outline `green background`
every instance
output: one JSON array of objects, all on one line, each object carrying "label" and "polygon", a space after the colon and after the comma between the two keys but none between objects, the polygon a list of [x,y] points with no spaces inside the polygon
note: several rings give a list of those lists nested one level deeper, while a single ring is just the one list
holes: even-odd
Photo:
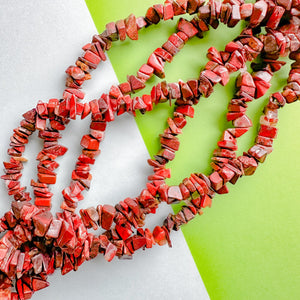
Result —
[{"label": "green background", "polygon": [[[258,169],[254,176],[244,177],[238,181],[236,186],[229,185],[230,194],[214,197],[212,209],[206,209],[204,215],[195,219],[187,225],[183,226],[182,230],[211,299],[300,299],[300,244],[298,239],[300,231],[299,204],[300,143],[297,133],[300,129],[300,103],[293,103],[285,107],[280,113],[279,134],[274,144],[274,151]],[[180,139],[181,145],[175,159],[170,165],[172,172],[172,179],[167,183],[177,184],[192,172],[210,173],[210,158],[222,133],[231,124],[226,121],[226,107],[233,95],[235,78],[237,74],[233,74],[227,88],[217,85],[214,92],[208,99],[202,98],[195,110],[195,118],[189,120]],[[120,82],[125,81],[127,75],[135,74],[138,69],[147,59],[154,49],[162,45],[175,30],[177,18],[172,21],[162,22],[139,32],[139,40],[134,42],[127,39],[124,43],[116,42],[108,54]],[[167,82],[196,78],[207,61],[206,54],[209,47],[213,46],[220,50],[224,50],[224,46],[240,33],[245,23],[240,23],[233,29],[229,29],[222,25],[216,30],[211,29],[203,39],[193,38],[174,59],[172,63],[165,66]],[[110,1],[100,0],[85,0],[99,32],[103,32],[106,23],[127,17],[132,12],[137,16],[144,15],[148,7],[154,4],[153,0]],[[173,111],[167,104],[162,104],[144,116],[138,114],[136,120],[150,154],[154,154],[160,149],[158,136],[166,127],[166,119]],[[250,103],[248,114],[255,124],[248,134],[239,139],[239,154],[248,149],[253,142],[258,129],[258,122],[262,109],[268,100],[267,96]],[[289,60],[285,59],[288,63],[272,80],[272,87],[268,94],[281,89],[285,83],[289,67]],[[149,92],[152,85],[158,83],[160,79],[152,78],[144,92]]]}]

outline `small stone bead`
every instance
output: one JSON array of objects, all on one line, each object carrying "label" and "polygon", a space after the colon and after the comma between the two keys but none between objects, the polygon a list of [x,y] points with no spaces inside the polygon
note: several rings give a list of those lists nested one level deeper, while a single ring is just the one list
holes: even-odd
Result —
[{"label": "small stone bead", "polygon": [[110,205],[105,205],[102,207],[101,222],[101,227],[107,230],[108,230],[111,228],[116,211],[114,207]]},{"label": "small stone bead", "polygon": [[167,242],[166,238],[166,234],[164,230],[161,227],[157,226],[156,226],[153,231],[153,237],[156,243],[161,246],[165,245]]}]

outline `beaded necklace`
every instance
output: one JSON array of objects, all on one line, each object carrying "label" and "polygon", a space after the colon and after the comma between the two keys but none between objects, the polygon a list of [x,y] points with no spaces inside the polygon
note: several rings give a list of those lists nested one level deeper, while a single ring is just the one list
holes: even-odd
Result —
[{"label": "beaded necklace", "polygon": [[[7,185],[9,195],[13,195],[12,209],[3,216],[0,225],[1,231],[7,231],[1,240],[4,255],[0,268],[3,274],[2,287],[8,299],[29,299],[34,292],[48,285],[46,277],[60,267],[63,275],[78,268],[83,262],[103,253],[108,262],[115,257],[130,257],[138,249],[151,248],[153,244],[163,245],[167,243],[171,246],[170,232],[193,219],[195,215],[203,213],[202,208],[211,205],[214,194],[228,193],[226,182],[235,184],[239,177],[253,174],[258,166],[272,150],[272,143],[277,133],[278,109],[299,99],[299,17],[298,3],[276,5],[272,2],[259,1],[254,4],[216,2],[212,1],[205,5],[200,1],[166,1],[165,5],[155,5],[147,10],[146,18],[131,15],[125,20],[107,24],[106,29],[102,34],[94,36],[92,42],[83,47],[84,53],[76,62],[76,66],[72,66],[67,69],[66,89],[61,100],[51,98],[48,103],[39,102],[35,108],[25,113],[19,127],[14,132],[8,152],[12,159],[4,164],[6,174],[2,176]],[[153,175],[149,176],[147,186],[137,198],[127,198],[116,205],[101,205],[80,210],[80,216],[75,213],[78,201],[83,200],[83,189],[88,190],[91,182],[90,165],[94,164],[107,124],[125,111],[134,114],[137,109],[144,113],[153,109],[153,105],[173,100],[176,106],[173,117],[167,120],[168,127],[160,137],[161,149],[154,159],[148,161],[153,168]],[[197,104],[201,96],[208,97],[217,83],[227,85],[230,73],[242,70],[236,84],[237,90],[228,107],[227,121],[233,121],[233,127],[225,130],[212,159],[213,172],[208,176],[196,172],[176,186],[168,186],[164,180],[170,177],[170,171],[165,165],[174,158],[179,146],[178,136],[187,122],[186,117],[194,117],[193,105]],[[177,26],[177,33],[172,34],[166,43],[152,53],[146,63],[142,65],[137,74],[128,76],[128,81],[111,87],[109,93],[87,103],[78,102],[85,97],[80,88],[84,81],[90,78],[90,71],[106,58],[104,51],[110,49],[112,41],[123,40],[127,37],[133,40],[138,39],[138,29],[187,13],[196,15],[191,21],[181,18]],[[223,52],[211,47],[208,52],[209,61],[198,78],[186,82],[168,83],[164,81],[152,88],[151,94],[132,98],[132,93],[144,88],[146,81],[154,75],[164,79],[164,64],[171,61],[188,40],[196,35],[200,36],[211,27],[217,28],[219,21],[233,27],[242,19],[250,20],[248,26],[233,42],[226,45]],[[64,155],[67,149],[58,144],[60,133],[68,122],[80,115],[82,119],[90,115],[92,120],[89,133],[81,138],[82,154],[78,157],[70,185],[63,190],[62,212],[54,218],[49,210],[52,194],[47,185],[56,183],[56,157]],[[260,121],[261,127],[256,140],[256,144],[240,157],[236,157],[237,144],[236,139],[247,132],[252,123],[246,115],[247,103],[264,95],[270,86],[271,76],[284,64],[277,57],[289,54],[295,61],[283,92],[272,95]],[[38,181],[32,180],[35,199],[35,206],[30,203],[30,196],[20,184],[21,171],[25,160],[22,156],[29,137],[38,128],[40,138],[44,140],[44,148],[38,155]],[[162,226],[156,226],[153,231],[142,228],[147,214],[155,212],[161,202],[171,203],[186,202],[177,214],[168,216]],[[260,54],[263,63],[252,65],[254,71],[251,75],[245,69],[245,62],[254,60]],[[106,231],[99,236],[91,233],[86,229],[97,229],[99,225]],[[267,34],[256,36],[258,26],[265,26]],[[280,24],[280,19],[289,17],[289,23]],[[15,283],[17,293],[8,290]]]}]

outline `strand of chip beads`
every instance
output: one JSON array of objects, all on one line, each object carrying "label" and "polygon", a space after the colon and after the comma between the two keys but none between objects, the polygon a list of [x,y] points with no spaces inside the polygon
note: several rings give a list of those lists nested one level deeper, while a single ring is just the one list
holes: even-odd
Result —
[{"label": "strand of chip beads", "polygon": [[[147,207],[148,203],[145,199],[152,199],[150,208],[156,210],[158,204],[154,201],[153,196],[170,204],[182,200],[186,200],[196,192],[202,196],[202,208],[211,204],[211,198],[204,194],[208,192],[208,187],[214,186],[214,189],[220,194],[228,193],[227,187],[217,182],[215,178],[219,173],[214,173],[208,178],[204,175],[192,174],[190,178],[185,178],[182,183],[178,186],[169,187],[164,180],[170,177],[170,170],[164,168],[167,162],[174,159],[175,153],[179,148],[179,141],[176,136],[181,133],[181,129],[185,126],[185,116],[193,117],[194,113],[192,106],[192,100],[193,94],[191,94],[189,99],[183,100],[181,95],[175,104],[182,104],[175,109],[174,117],[183,126],[176,128],[169,118],[168,123],[170,126],[161,136],[162,148],[154,160],[149,160],[150,165],[154,166],[154,174],[147,178],[153,182],[147,183],[147,189],[142,191],[141,195],[134,199],[125,198],[124,203],[119,203],[115,208],[105,205],[105,212],[101,205],[96,209],[91,207],[85,210],[80,211],[86,227],[97,229],[97,222],[106,230],[110,229],[114,219],[119,216],[119,212],[126,216],[130,213],[134,206],[136,214],[140,219],[135,220],[138,225],[143,223],[145,211],[137,213],[142,203],[142,207]],[[271,64],[263,62],[263,68],[261,71],[259,66],[255,66],[256,70],[252,77],[249,73],[244,72],[238,77],[237,84],[238,90],[236,94],[236,98],[232,99],[229,105],[229,112],[226,117],[228,121],[232,120],[235,127],[224,131],[221,141],[217,144],[220,148],[215,151],[213,167],[218,170],[217,163],[223,162],[227,164],[232,160],[236,161],[236,156],[234,151],[237,150],[236,138],[247,132],[252,125],[251,121],[246,115],[247,102],[252,101],[254,97],[259,98],[264,95],[270,85],[269,82],[272,76],[273,71],[277,71],[284,63],[273,60]],[[241,170],[232,164],[225,168],[221,173],[224,178],[230,180],[234,183],[242,175]],[[128,229],[123,239],[127,240],[129,234],[132,230],[128,223],[135,226],[134,222],[125,221],[123,217],[121,223]],[[114,237],[119,235],[125,230],[116,224],[115,228]],[[259,88],[262,78],[266,79],[263,91]],[[168,155],[161,156],[166,150]],[[270,153],[272,148],[266,148]],[[214,196],[210,192],[209,196]],[[226,178],[230,176],[235,178]],[[129,244],[133,242],[130,239]],[[133,246],[133,251],[136,250]]]},{"label": "strand of chip beads", "polygon": [[[136,247],[143,242],[143,238],[141,235],[141,231],[139,231],[139,234],[131,239],[132,246],[133,244]],[[159,227],[156,227],[155,231],[156,235],[157,235],[156,240],[159,244],[162,244],[163,243],[161,239],[162,235],[160,229],[159,231]],[[63,266],[64,266],[65,270],[68,270],[67,267],[71,268],[70,267],[70,263],[72,266],[71,259],[69,262],[67,259],[67,263],[66,261]],[[58,261],[64,256],[60,256],[57,251],[55,259]],[[39,260],[37,258],[40,256],[36,255],[37,257],[34,261],[36,266],[37,265],[38,265]],[[21,285],[23,289],[26,287]],[[169,236],[165,233],[164,234],[165,236]],[[37,279],[35,278],[34,282],[36,282]],[[148,246],[149,244],[149,237],[148,239]],[[144,231],[147,232],[147,230]],[[106,253],[109,254],[109,253],[110,252]],[[95,239],[94,242],[95,244]],[[164,240],[166,240],[165,238]],[[129,242],[128,240],[127,242]],[[151,242],[151,239],[150,240]],[[96,248],[97,250],[97,247]]]},{"label": "strand of chip beads", "polygon": [[[63,130],[70,119],[75,119],[77,115],[83,115],[91,109],[88,103],[83,104],[78,101],[84,99],[84,94],[80,89],[84,81],[91,78],[90,71],[95,69],[100,62],[106,60],[105,51],[110,49],[113,42],[119,40],[123,41],[128,37],[133,40],[138,40],[138,30],[150,25],[158,23],[161,19],[168,20],[185,13],[195,14],[204,3],[203,1],[184,1],[178,5],[176,1],[169,1],[164,5],[160,4],[150,7],[147,11],[146,16],[137,18],[132,13],[128,18],[107,24],[106,29],[102,34],[93,36],[92,42],[83,47],[84,53],[76,62],[76,66],[69,67],[66,71],[69,76],[66,81],[66,87],[61,102],[57,99],[50,99],[48,103],[39,102],[36,108],[24,114],[24,118],[21,122],[19,127],[14,130],[8,154],[19,162],[14,171],[21,171],[23,162],[27,160],[22,156],[29,137],[36,129],[44,132],[39,136],[44,139],[44,147],[47,151],[41,151],[38,157],[41,163],[38,167],[39,175],[38,173],[39,182],[32,181],[33,188],[38,196],[36,205],[46,206],[50,207],[52,194],[48,189],[48,184],[54,184],[56,181],[56,175],[54,171],[60,165],[55,162],[56,156],[62,156],[68,149],[56,143],[60,136],[56,131]],[[21,187],[19,180],[21,176],[21,172],[10,173],[13,171],[8,171],[6,175],[3,179],[14,182],[9,184],[10,194],[14,196],[15,200],[26,201],[30,201],[30,195],[26,191],[26,187]],[[187,37],[184,31],[193,32],[195,28],[191,26],[187,20],[182,19],[179,23],[179,31],[177,35],[171,37],[165,44],[165,48],[174,53],[181,47],[182,40],[186,41]],[[156,75],[164,76],[163,68],[165,61],[172,61],[172,56],[168,51],[163,48],[158,48],[153,55],[149,56],[149,63],[154,65]],[[148,76],[151,77],[151,67],[142,66],[137,75],[137,79],[131,77],[135,83],[144,84],[139,81],[144,81]],[[132,87],[128,81],[120,86],[122,92],[126,94],[132,91]],[[47,118],[49,118],[50,124],[50,129],[45,132]],[[46,188],[46,193],[40,193],[39,188]],[[178,46],[172,46],[171,41]],[[209,9],[211,3],[205,7]],[[59,108],[55,109],[59,103]]]},{"label": "strand of chip beads", "polygon": [[[39,153],[38,158],[41,162],[38,167],[40,182],[32,182],[33,187],[38,197],[36,205],[50,206],[52,194],[48,189],[48,184],[54,184],[56,181],[56,175],[53,171],[60,165],[55,162],[56,156],[62,156],[68,149],[56,143],[61,136],[58,132],[65,129],[65,125],[72,119],[75,119],[77,115],[83,115],[90,110],[89,103],[82,104],[78,101],[84,99],[84,94],[80,89],[84,81],[91,78],[90,72],[97,67],[100,62],[106,60],[105,51],[110,49],[112,42],[118,40],[124,41],[127,35],[132,40],[138,40],[138,30],[144,27],[155,23],[150,16],[150,8],[145,17],[136,18],[132,13],[127,19],[112,23],[107,24],[106,29],[102,34],[93,36],[93,41],[83,47],[84,53],[76,62],[76,66],[69,67],[66,71],[68,75],[66,82],[66,87],[61,102],[57,99],[50,99],[48,103],[39,102],[36,108],[25,113],[19,127],[15,129],[12,137],[8,154],[15,160],[19,162],[15,167],[14,171],[6,169],[6,174],[2,177],[7,183],[10,195],[13,195],[15,200],[26,201],[30,201],[30,194],[25,192],[26,188],[20,186],[21,171],[23,167],[22,163],[27,160],[22,156],[29,137],[37,129],[40,131],[39,136],[44,139],[44,149]],[[167,51],[160,48],[157,52],[164,57],[155,56],[162,68],[166,59],[170,61],[172,57]],[[130,84],[126,83],[119,87],[126,93],[131,90]],[[144,77],[148,75],[149,69],[145,66],[140,69],[141,76]],[[46,196],[41,194],[36,188],[43,188],[47,188]],[[156,6],[156,9],[165,10],[164,5],[152,6],[152,11]],[[51,126],[45,130],[48,118]],[[177,10],[176,16],[186,12]],[[183,32],[181,36],[186,36]],[[168,19],[165,14],[165,19]]]},{"label": "strand of chip beads", "polygon": [[[141,229],[137,229],[137,234],[126,241],[126,245],[129,250],[127,254],[131,255],[130,246],[134,249],[140,245],[146,242],[146,246],[150,247],[155,242],[162,246],[168,239],[168,231],[163,228],[174,228],[176,229],[180,222],[185,223],[190,220],[198,203],[196,198],[201,199],[200,203],[205,206],[205,202],[203,202],[203,196],[192,199],[193,205],[184,206],[181,212],[174,216],[169,216],[166,221],[164,226],[154,228],[153,235],[145,230],[146,241]],[[262,141],[267,139],[272,140],[272,136],[274,137],[274,126],[268,126],[276,124],[277,120],[276,116],[278,107],[283,106],[287,99],[289,103],[296,100],[295,97],[296,93],[291,89],[295,84],[295,76],[299,75],[298,69],[293,69],[290,73],[289,79],[290,83],[284,88],[285,99],[278,94],[274,94],[270,99],[266,113],[262,118],[262,126],[266,126],[273,127],[272,129],[264,127],[262,127],[259,133],[257,142],[262,144]],[[108,258],[112,256],[114,252],[112,245],[120,245],[118,240],[109,241],[108,234],[99,236],[100,241],[93,237],[91,250],[89,254],[91,259],[95,254],[96,256],[100,246],[100,252],[105,253],[106,257]],[[65,272],[72,270],[74,267],[71,257],[66,254],[61,254],[61,256],[58,251],[55,254],[55,264],[61,264]],[[253,173],[253,165],[249,164],[247,168],[244,160],[241,159],[244,173],[249,175]],[[36,269],[43,266],[43,260],[38,260],[37,258],[41,259],[40,254],[38,254],[33,262]],[[262,162],[262,157],[256,150],[252,153],[260,156],[253,156]],[[61,215],[65,218],[70,218],[71,214],[65,212]],[[265,147],[261,147],[258,143],[255,147],[260,147],[260,149],[265,149]],[[76,218],[72,219],[74,226],[76,223]],[[27,285],[21,287],[26,290]],[[293,67],[298,67],[297,62]],[[181,218],[183,213],[184,219],[182,220]],[[26,282],[26,275],[23,280]],[[120,248],[124,250],[124,245]],[[210,184],[214,184],[212,180]],[[248,155],[251,154],[249,150]],[[223,160],[222,163],[226,163]]]},{"label": "strand of chip beads", "polygon": [[[147,184],[147,189],[143,191],[136,200],[144,202],[144,197],[150,193],[154,197],[158,191],[160,197],[169,203],[167,194],[172,192],[175,188],[169,189],[165,182],[165,178],[170,178],[170,170],[165,168],[167,162],[175,159],[175,153],[179,148],[180,143],[176,135],[180,134],[186,123],[185,117],[194,117],[194,110],[192,105],[197,103],[200,95],[197,80],[190,80],[186,83],[180,81],[180,83],[168,85],[165,81],[154,87],[152,94],[154,99],[157,103],[167,101],[170,97],[177,99],[175,104],[177,105],[172,119],[168,119],[169,128],[161,136],[162,147],[158,154],[155,156],[156,160],[149,160],[150,165],[154,166],[154,174],[148,177],[151,182]],[[254,81],[249,73],[245,73],[239,78],[238,85],[240,89],[236,95],[241,99],[233,99],[229,107],[230,110],[227,116],[227,121],[236,120],[235,123],[241,126],[231,133],[239,136],[248,131],[251,121],[245,114],[247,105],[246,102],[252,101],[254,97],[259,98],[267,91],[273,72],[279,70],[284,63],[273,60],[266,64],[263,70],[254,74]],[[97,206],[98,216],[95,208],[82,209],[80,212],[86,226],[97,228],[96,223],[101,224],[101,216],[105,216],[105,219],[113,220],[116,213],[120,208],[105,205],[104,212],[102,206]],[[219,66],[217,63],[210,61],[206,66],[206,68],[202,74],[206,74],[212,78],[216,78],[216,82],[221,81],[221,77],[218,78],[215,73],[213,76],[208,74],[213,74],[212,70]],[[254,82],[260,81],[263,77],[264,89],[259,88],[256,94],[256,86]],[[219,145],[226,149],[226,140],[219,144]],[[109,229],[112,223],[103,225],[105,229]],[[211,48],[209,52],[219,53],[216,49]],[[70,193],[71,189],[67,188],[68,197],[71,198]],[[218,151],[225,152],[228,150],[220,149]],[[223,83],[226,84],[229,78]],[[256,72],[260,69],[256,67]],[[224,135],[228,134],[227,130]],[[145,99],[145,95],[141,98]]]},{"label": "strand of chip beads", "polygon": [[[178,95],[177,98],[182,96],[184,100],[186,100],[193,95],[189,86],[193,86],[194,88],[194,92],[197,91],[198,83],[198,82],[194,80],[195,81],[189,81],[188,84],[183,84],[181,81],[179,85],[174,85],[173,86],[173,94]],[[213,65],[209,64],[207,66],[207,70],[204,71],[203,74],[206,74],[207,77],[212,76],[213,72],[209,71],[211,70]],[[46,194],[45,189],[46,188],[43,184],[39,184],[37,191],[40,193],[42,193],[44,189],[44,194]],[[210,57],[212,53],[214,54],[214,58],[218,50],[212,48],[208,51],[211,52],[207,55]],[[227,77],[223,76],[222,83],[223,85],[227,83],[228,81],[228,76]],[[70,193],[69,191],[69,195],[66,195],[68,190],[66,188],[64,192],[64,194],[65,198],[69,198],[70,200]],[[81,160],[84,159],[90,159],[91,162],[93,160],[89,157],[84,156],[81,156]],[[74,186],[78,189],[80,186],[79,193],[82,189],[82,185],[81,187],[78,183],[77,185],[72,185]],[[77,179],[82,180],[79,182],[88,182],[83,177]],[[77,198],[77,194],[74,193],[74,188],[73,189],[73,195],[71,195],[71,196],[75,197],[76,196]],[[156,180],[161,179],[158,174],[154,175],[157,177]],[[160,84],[159,87],[156,87],[156,90],[161,89],[161,88]],[[215,79],[215,83],[219,81],[220,80]],[[219,77],[215,75],[214,75],[217,79]],[[178,87],[177,91],[174,87]],[[179,86],[181,87],[181,93],[179,87]],[[158,100],[162,102],[163,99]],[[156,99],[152,100],[157,102]],[[172,88],[172,85],[170,85],[170,88]],[[227,48],[229,48],[229,44]],[[210,76],[209,74],[208,72],[210,72]],[[187,107],[183,108],[186,109]],[[216,65],[213,66],[216,67]],[[223,69],[225,69],[224,66]],[[162,98],[164,97],[159,97]],[[227,74],[228,75],[228,71]]]},{"label": "strand of chip beads", "polygon": [[[56,175],[53,171],[59,166],[54,160],[57,155],[64,155],[66,148],[57,144],[57,139],[60,138],[60,134],[56,131],[46,129],[39,132],[39,136],[45,140],[44,145],[44,149],[39,153],[38,158],[40,161],[38,168],[39,173],[38,176],[41,182],[32,181],[35,196],[37,196],[36,205],[43,206],[50,206],[52,194],[48,189],[47,183],[54,183],[56,180]],[[123,95],[120,90],[124,90],[124,86],[130,86],[129,82],[126,82],[120,85],[121,89],[115,86],[111,87],[110,95],[103,95],[102,103],[106,109],[107,101],[120,100],[119,104],[123,107],[118,109],[118,115],[125,111],[124,104],[127,101],[126,107],[127,111],[132,111],[134,108],[146,106],[141,99],[136,97],[134,105],[133,104],[133,100],[127,95]],[[21,194],[23,194],[25,188],[20,188],[20,183],[18,179],[21,175],[22,164],[13,161],[5,164],[7,167],[6,174],[2,178],[6,180],[9,192],[9,194],[14,195],[15,199],[20,200]],[[36,121],[38,114],[33,110],[24,115],[31,127],[24,125],[28,128],[22,127],[17,128],[12,141],[13,144],[16,135],[22,131],[22,134],[32,128]],[[92,106],[92,115],[98,116],[99,106],[97,101],[92,101],[84,105],[81,116],[83,119],[90,112]],[[71,105],[66,111],[66,101],[63,101],[60,105],[52,108],[54,110],[60,111],[62,115],[73,115],[75,111],[75,107]],[[105,128],[106,124],[102,122],[94,122],[92,125],[92,134],[98,134],[98,139],[103,139],[103,132],[99,133],[99,129]],[[216,73],[222,76],[222,84],[226,83],[228,76],[228,70],[223,66],[219,66],[219,68],[215,70]],[[240,64],[236,62],[238,56],[241,59],[240,51],[234,51],[231,56],[231,60],[228,61],[227,65],[230,66],[234,63],[239,66]],[[137,77],[129,76],[136,89],[142,88],[145,86],[142,81],[138,81]],[[100,152],[87,149],[84,148],[83,155],[88,155],[93,161],[94,157]],[[37,112],[45,111],[46,109],[45,105],[40,103],[37,107]],[[111,121],[113,118],[113,111],[111,110],[105,114],[111,116],[107,119]],[[86,136],[83,142],[87,143],[91,140],[91,136]],[[88,186],[90,180],[88,175],[84,178]],[[96,145],[100,143],[93,138],[93,144]],[[222,52],[223,56],[230,54],[231,53]],[[257,44],[257,41],[253,40],[251,44]],[[19,135],[18,139],[22,138],[25,140],[26,138]],[[78,178],[75,171],[73,177]],[[228,50],[231,51],[230,45],[227,46]],[[149,65],[145,65],[141,68],[149,67]],[[73,208],[65,205],[69,210]],[[208,71],[206,73],[211,75],[212,73]],[[186,86],[182,86],[182,89],[186,89]],[[81,160],[78,164],[84,164]],[[209,55],[214,56],[213,52]],[[249,48],[247,44],[244,46]],[[111,105],[108,107],[116,107]],[[24,119],[20,124],[24,123]],[[81,157],[83,160],[87,158]],[[81,173],[79,169],[77,173]],[[51,119],[51,112],[49,112],[50,116]],[[17,156],[12,159],[18,158]]]},{"label": "strand of chip beads", "polygon": [[[77,67],[69,67],[66,72],[70,75],[67,79],[67,88],[64,93],[64,101],[60,102],[59,108],[55,111],[58,103],[58,99],[50,99],[48,104],[40,102],[35,110],[29,111],[11,138],[11,149],[7,152],[21,163],[16,166],[15,173],[10,170],[5,178],[13,181],[9,186],[10,194],[14,195],[15,200],[30,200],[30,196],[20,184],[19,179],[21,175],[16,169],[22,167],[23,158],[21,156],[25,149],[24,145],[28,142],[28,136],[37,128],[43,132],[38,135],[44,139],[44,150],[39,153],[38,158],[41,162],[38,167],[38,174],[39,182],[31,181],[37,197],[35,205],[46,206],[50,207],[52,194],[45,185],[56,183],[56,174],[54,170],[60,165],[55,162],[55,158],[62,155],[68,150],[64,147],[57,144],[57,140],[61,136],[55,131],[64,129],[65,124],[71,119],[75,119],[77,114],[84,114],[91,109],[87,103],[83,105],[76,102],[85,95],[78,89],[85,80],[90,78],[89,71],[97,67],[101,60],[105,60],[104,51],[110,49],[112,41],[126,39],[126,34],[135,41],[138,37],[137,31],[145,26],[156,24],[162,19],[166,20],[185,13],[194,14],[198,12],[196,17],[190,22],[181,18],[178,25],[179,33],[171,36],[167,42],[150,56],[147,64],[153,67],[156,75],[164,77],[163,66],[165,61],[170,61],[179,50],[188,37],[192,37],[196,34],[201,37],[203,32],[208,30],[208,23],[215,29],[218,25],[218,19],[230,27],[235,26],[239,20],[249,18],[253,10],[258,12],[260,21],[251,17],[250,26],[257,26],[264,18],[266,13],[264,5],[262,12],[260,6],[246,5],[239,3],[219,5],[213,2],[203,6],[204,1],[183,1],[178,4],[175,0],[172,4],[167,2],[163,5],[155,5],[147,10],[146,17],[135,18],[132,14],[126,20],[108,24],[105,31],[101,35],[93,37],[93,43],[84,46],[85,53],[76,62]],[[123,83],[120,87],[123,94],[128,93],[139,86],[143,86],[143,80],[147,79],[149,70],[146,66],[142,66],[135,78],[131,76],[129,82]],[[45,130],[47,117],[50,117],[50,130]],[[225,18],[221,18],[221,10],[224,12],[228,11]],[[276,28],[274,21],[267,26]],[[277,21],[282,17],[278,16]]]}]

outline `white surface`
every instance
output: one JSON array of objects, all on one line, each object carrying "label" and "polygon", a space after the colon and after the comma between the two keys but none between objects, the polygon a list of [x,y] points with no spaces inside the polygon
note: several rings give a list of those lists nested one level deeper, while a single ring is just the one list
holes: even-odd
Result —
[{"label": "white surface", "polygon": [[[96,29],[83,0],[21,1],[12,0],[8,1],[0,0],[0,89],[1,93],[0,104],[0,161],[7,160],[6,151],[13,128],[17,127],[23,113],[35,106],[39,99],[60,98],[64,87],[65,76],[64,71],[81,53],[81,46],[90,41]],[[139,250],[131,261],[118,260],[108,263],[100,256],[89,262],[84,263],[77,272],[72,272],[63,277],[57,272],[49,277],[50,287],[36,293],[32,299],[133,299],[209,299],[192,257],[181,232],[172,233],[173,248],[157,246],[145,252]],[[146,162],[148,154],[135,122],[131,116],[125,115],[109,125],[105,141],[101,145],[102,152],[92,170],[93,178],[91,190],[85,194],[86,198],[81,205],[86,207],[100,203],[115,203],[129,196],[136,196],[145,185],[147,176],[151,171]],[[88,132],[89,120],[81,121],[71,122],[63,133],[61,143],[70,149],[63,158],[58,160],[60,164],[58,171],[58,184],[52,189],[56,195],[53,201],[53,211],[58,211],[61,199],[60,192],[70,181],[71,171],[74,167],[76,158],[81,150],[79,143],[82,135]],[[84,86],[88,100],[100,96],[113,83],[118,81],[108,60],[92,73],[93,79]],[[24,155],[30,159],[24,171],[23,183],[28,185],[31,178],[36,179],[36,166],[35,157],[41,146],[41,142],[35,137],[33,137]],[[0,207],[2,214],[9,209],[9,199],[3,182],[0,182]],[[163,205],[160,209],[160,215],[152,217],[148,225],[160,224],[171,209]]]}]

